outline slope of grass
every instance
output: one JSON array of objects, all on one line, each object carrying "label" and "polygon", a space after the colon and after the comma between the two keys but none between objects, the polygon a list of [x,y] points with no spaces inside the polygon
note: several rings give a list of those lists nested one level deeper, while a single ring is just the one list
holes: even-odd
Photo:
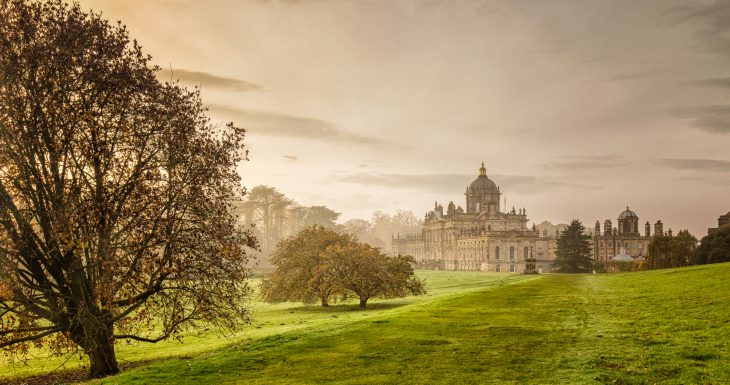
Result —
[{"label": "slope of grass", "polygon": [[[98,381],[105,384],[160,383],[196,384],[333,383],[359,384],[372,383],[533,383],[538,384],[593,383],[642,384],[725,384],[730,380],[730,264],[612,275],[546,275],[484,290],[458,292],[451,284],[454,295],[438,296],[389,310],[376,310],[369,313],[348,312],[361,319],[346,323],[335,322],[319,327],[290,330],[189,357],[167,360],[131,370],[118,376]],[[448,280],[451,273],[438,273],[439,279]]]},{"label": "slope of grass", "polygon": [[[429,292],[425,296],[391,300],[372,300],[366,311],[359,311],[353,303],[344,304],[325,309],[315,305],[307,306],[291,303],[271,305],[255,301],[251,303],[254,319],[253,324],[244,328],[239,333],[224,334],[217,330],[201,330],[184,334],[182,343],[175,341],[165,341],[155,344],[136,344],[128,345],[120,341],[117,346],[117,357],[121,363],[130,363],[174,357],[189,357],[220,349],[233,343],[246,343],[268,337],[305,330],[336,329],[360,320],[381,317],[412,305],[429,302],[439,298],[487,288],[525,279],[526,277],[466,272],[448,272],[418,271],[419,276],[425,279]],[[24,377],[43,374],[53,371],[83,368],[88,364],[85,356],[49,357],[46,350],[32,350],[26,363],[13,362],[0,354],[0,383],[5,379]]]}]

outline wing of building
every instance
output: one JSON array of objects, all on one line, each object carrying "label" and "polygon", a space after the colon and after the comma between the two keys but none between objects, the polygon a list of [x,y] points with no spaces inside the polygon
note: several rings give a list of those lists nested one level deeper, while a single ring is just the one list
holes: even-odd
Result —
[{"label": "wing of building", "polygon": [[[537,272],[552,272],[552,263],[555,258],[557,234],[539,233],[535,226],[528,227],[526,208],[502,211],[500,187],[487,176],[483,162],[478,175],[466,188],[466,210],[450,201],[445,212],[442,205],[435,203],[433,210],[427,212],[421,233],[395,237],[392,242],[394,253],[412,255],[420,268],[500,272],[524,272],[528,262],[535,265]],[[598,262],[611,260],[623,247],[629,255],[639,258],[645,255],[650,240],[649,225],[647,221],[644,235],[640,234],[638,228],[638,216],[628,208],[618,216],[618,227],[614,230],[610,220],[606,220],[603,234],[597,221],[592,238],[593,259]],[[659,220],[655,226],[659,234],[663,233],[662,224]]]}]

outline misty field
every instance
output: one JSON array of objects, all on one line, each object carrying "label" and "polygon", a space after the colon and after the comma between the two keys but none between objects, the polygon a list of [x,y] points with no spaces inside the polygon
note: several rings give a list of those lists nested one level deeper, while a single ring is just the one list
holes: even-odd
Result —
[{"label": "misty field", "polygon": [[[224,336],[212,331],[186,336],[185,343],[169,342],[153,345],[120,346],[118,356],[124,362],[144,360],[152,361],[96,383],[100,384],[307,383],[524,383],[713,384],[730,383],[730,267],[730,263],[697,267],[611,275],[550,275],[528,276],[454,272],[418,272],[426,279],[431,290],[428,296],[376,302],[366,311],[357,310],[355,304],[338,305],[328,309],[294,304],[272,305],[255,304],[255,324],[238,335]],[[52,369],[56,363],[48,360],[42,368],[39,360],[26,367],[1,367],[3,376],[27,375]],[[77,366],[84,362],[69,362]]]}]

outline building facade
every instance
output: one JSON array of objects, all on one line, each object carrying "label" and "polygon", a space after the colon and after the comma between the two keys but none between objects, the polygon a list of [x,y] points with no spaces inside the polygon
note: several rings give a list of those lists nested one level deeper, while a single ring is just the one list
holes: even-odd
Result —
[{"label": "building facade", "polygon": [[[556,252],[557,234],[539,233],[535,226],[528,227],[528,220],[525,208],[504,210],[500,204],[502,194],[499,187],[487,176],[483,162],[478,177],[465,189],[466,209],[450,201],[444,213],[444,207],[436,202],[433,209],[426,213],[423,227],[420,233],[393,237],[392,248],[395,254],[407,254],[414,257],[418,267],[434,269],[523,273],[528,263],[532,264],[537,272],[552,272]],[[642,258],[646,253],[650,237],[648,221],[643,235],[639,233],[638,216],[628,208],[618,216],[618,225],[615,229],[609,219],[605,221],[603,233],[597,221],[591,241],[594,261],[607,261],[619,253],[622,246],[631,257]],[[655,232],[663,233],[661,220],[655,224]]]},{"label": "building facade", "polygon": [[[601,229],[600,222],[596,221],[593,233],[592,242],[593,258],[595,262],[604,262],[611,261],[614,256],[621,254],[623,248],[627,254],[638,260],[643,259],[646,255],[650,241],[653,236],[651,232],[651,224],[647,221],[644,225],[643,234],[639,230],[639,219],[638,215],[627,207],[626,210],[620,213],[617,220],[617,226],[613,227],[612,221],[609,218],[604,221],[603,229]],[[663,224],[659,219],[654,225],[654,235],[664,235]]]}]

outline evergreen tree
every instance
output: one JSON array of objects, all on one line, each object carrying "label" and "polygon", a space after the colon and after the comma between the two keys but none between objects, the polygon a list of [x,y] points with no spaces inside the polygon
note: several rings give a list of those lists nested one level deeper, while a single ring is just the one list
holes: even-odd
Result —
[{"label": "evergreen tree", "polygon": [[591,272],[593,268],[593,260],[591,256],[590,236],[583,233],[585,229],[580,220],[574,219],[567,228],[558,234],[556,257],[554,265],[558,272],[572,273]]}]

